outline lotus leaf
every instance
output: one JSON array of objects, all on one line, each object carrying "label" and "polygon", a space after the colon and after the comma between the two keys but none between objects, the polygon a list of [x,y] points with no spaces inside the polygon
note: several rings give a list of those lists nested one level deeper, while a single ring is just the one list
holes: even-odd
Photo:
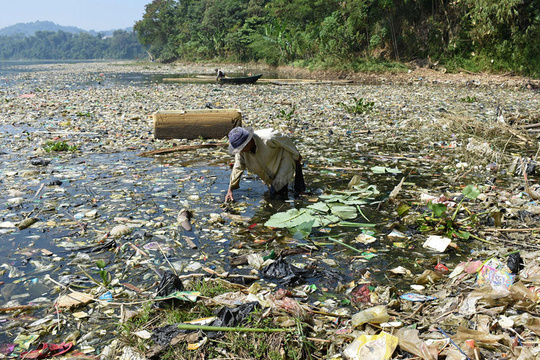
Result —
[{"label": "lotus leaf", "polygon": [[331,215],[319,215],[319,212],[315,210],[305,208],[303,209],[291,209],[285,212],[280,212],[271,216],[265,224],[266,227],[281,228],[294,228],[299,226],[300,224],[313,221],[313,227],[319,227],[328,225],[328,224],[337,222],[341,219],[337,216]]},{"label": "lotus leaf", "polygon": [[326,203],[322,202],[317,202],[317,203],[307,206],[307,208],[319,211],[325,213],[329,212],[330,209]]},{"label": "lotus leaf", "polygon": [[312,221],[306,222],[303,223],[298,225],[297,227],[289,229],[291,233],[295,239],[306,239],[311,234],[313,225],[315,222],[314,218]]},{"label": "lotus leaf", "polygon": [[342,219],[353,219],[357,217],[357,211],[356,207],[344,205],[339,205],[329,204],[332,214],[336,215]]}]

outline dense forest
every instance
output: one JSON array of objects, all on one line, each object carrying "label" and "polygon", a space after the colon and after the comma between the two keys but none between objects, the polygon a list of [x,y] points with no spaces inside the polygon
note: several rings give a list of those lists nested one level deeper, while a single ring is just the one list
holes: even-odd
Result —
[{"label": "dense forest", "polygon": [[417,61],[443,64],[449,71],[463,69],[474,71],[512,72],[538,76],[540,72],[540,0],[229,0],[154,0],[146,5],[144,17],[134,25],[134,29],[140,41],[155,58],[165,62],[179,60],[261,61],[271,65],[288,64],[318,68],[361,70],[373,64],[387,64]]},{"label": "dense forest", "polygon": [[23,34],[6,36],[0,36],[0,60],[36,59],[41,60],[48,59],[126,59],[147,58],[147,54],[134,33],[121,30],[114,31],[112,36],[105,36],[101,33],[95,36],[85,32],[75,34],[61,30],[59,31],[38,31],[32,36],[24,36]]}]

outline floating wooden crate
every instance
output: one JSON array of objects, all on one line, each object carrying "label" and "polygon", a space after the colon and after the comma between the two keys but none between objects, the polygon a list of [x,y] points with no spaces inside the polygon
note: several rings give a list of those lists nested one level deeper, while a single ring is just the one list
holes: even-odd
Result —
[{"label": "floating wooden crate", "polygon": [[159,139],[195,139],[199,138],[210,139],[220,139],[228,135],[229,131],[235,127],[242,126],[242,115],[240,110],[236,109],[194,109],[192,110],[158,111],[153,114],[154,126],[154,138]]}]

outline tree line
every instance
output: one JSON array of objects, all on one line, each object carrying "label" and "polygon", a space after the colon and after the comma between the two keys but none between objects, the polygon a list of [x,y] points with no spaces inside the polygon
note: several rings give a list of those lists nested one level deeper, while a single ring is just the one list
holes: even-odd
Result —
[{"label": "tree line", "polygon": [[93,35],[83,32],[75,34],[61,30],[59,31],[38,31],[32,36],[16,35],[0,36],[0,60],[35,59],[39,60],[96,59],[133,59],[147,57],[147,54],[134,33],[121,30],[114,31],[112,36],[105,36],[101,34]]},{"label": "tree line", "polygon": [[179,60],[195,61],[200,60],[261,61],[271,65],[290,64],[322,68],[338,68],[357,70],[372,62],[382,63],[405,62],[416,60],[438,62],[451,70],[465,69],[475,71],[514,72],[531,75],[540,75],[540,0],[230,0],[154,0],[146,5],[143,17],[133,26],[138,38],[152,56],[164,62]]}]

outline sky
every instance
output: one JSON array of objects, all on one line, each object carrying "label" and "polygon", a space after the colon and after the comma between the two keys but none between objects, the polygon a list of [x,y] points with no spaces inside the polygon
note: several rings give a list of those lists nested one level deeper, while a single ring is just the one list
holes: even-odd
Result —
[{"label": "sky", "polygon": [[141,19],[144,13],[146,4],[151,3],[152,0],[0,0],[0,29],[19,23],[26,23],[38,21],[50,21],[62,26],[74,26],[87,31],[91,30],[102,31],[132,27],[136,21]]}]

